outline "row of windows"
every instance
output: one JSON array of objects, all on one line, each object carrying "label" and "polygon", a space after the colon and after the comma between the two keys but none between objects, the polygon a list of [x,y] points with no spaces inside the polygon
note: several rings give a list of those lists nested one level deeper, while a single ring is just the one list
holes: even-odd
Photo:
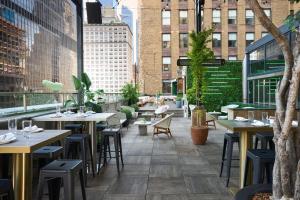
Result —
[{"label": "row of windows", "polygon": [[[171,11],[169,10],[163,10],[162,13],[162,25],[167,26],[169,26],[171,23]],[[179,24],[187,24],[188,22],[188,11],[186,10],[180,10],[179,13]]]},{"label": "row of windows", "polygon": [[[254,12],[250,9],[246,9],[245,12],[245,21],[246,25],[254,25],[255,23],[255,19]],[[229,9],[228,12],[228,24],[234,25],[237,24],[237,9]],[[221,10],[219,9],[213,9],[212,16],[212,20],[213,24],[220,24],[221,22]],[[264,9],[265,14],[270,18],[271,18],[271,9]]]},{"label": "row of windows", "polygon": [[[182,48],[188,48],[188,33],[180,33],[179,36],[179,47]],[[162,48],[167,49],[165,48],[170,48],[171,46],[171,34],[169,33],[164,33],[166,34],[162,34]]]},{"label": "row of windows", "polygon": [[[228,33],[228,47],[237,47],[237,33],[235,32],[232,32]],[[218,33],[213,33],[213,35],[212,46],[216,48],[221,47],[221,33],[217,32]],[[250,45],[255,39],[255,33],[253,32],[247,32],[245,35],[246,46]],[[265,32],[262,32],[261,35],[261,37],[263,37],[269,33]]]}]

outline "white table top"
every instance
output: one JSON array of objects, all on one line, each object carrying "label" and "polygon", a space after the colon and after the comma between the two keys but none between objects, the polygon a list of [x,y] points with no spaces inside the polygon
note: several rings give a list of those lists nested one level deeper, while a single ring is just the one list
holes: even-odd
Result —
[{"label": "white table top", "polygon": [[52,122],[61,121],[74,121],[72,122],[78,121],[82,122],[83,121],[87,121],[85,122],[92,121],[99,122],[104,121],[108,121],[106,120],[116,114],[114,113],[98,113],[89,115],[85,117],[84,116],[80,116],[76,113],[72,114],[62,114],[62,116],[60,117],[55,117],[56,114],[50,114],[36,117],[32,118],[32,120],[37,121],[54,121]]},{"label": "white table top", "polygon": [[[63,139],[72,133],[71,132],[70,130],[44,130],[44,131],[36,133],[31,133],[28,139],[24,137],[22,132],[17,130],[17,134],[15,134],[17,139],[16,141],[9,143],[0,145],[0,153],[31,153],[39,148],[50,144],[59,140]],[[7,130],[0,130],[0,135],[10,132]]]}]

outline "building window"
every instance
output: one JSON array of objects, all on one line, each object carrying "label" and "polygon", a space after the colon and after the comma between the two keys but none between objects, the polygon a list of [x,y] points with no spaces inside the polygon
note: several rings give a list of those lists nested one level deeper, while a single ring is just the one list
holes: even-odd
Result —
[{"label": "building window", "polygon": [[264,13],[265,13],[267,17],[271,19],[271,9],[264,9]]},{"label": "building window", "polygon": [[166,11],[162,11],[162,25],[170,25],[170,11],[164,10]]},{"label": "building window", "polygon": [[171,45],[170,40],[171,39],[170,36],[172,35],[168,34],[162,34],[162,44],[163,48],[170,48],[170,43]]},{"label": "building window", "polygon": [[218,48],[216,47],[221,47],[221,33],[213,33],[213,35],[212,40],[213,38],[212,43],[212,47]]},{"label": "building window", "polygon": [[253,42],[254,42],[255,35],[253,34],[255,33],[246,33],[246,46],[248,46]]},{"label": "building window", "polygon": [[170,71],[171,65],[171,57],[163,57],[163,71]]},{"label": "building window", "polygon": [[237,10],[235,9],[231,9],[229,10],[228,11],[228,24],[236,24],[237,22]]},{"label": "building window", "polygon": [[216,9],[214,9],[213,12],[213,20],[212,18],[213,24],[220,24],[221,22],[221,11]]},{"label": "building window", "polygon": [[188,11],[184,10],[180,10],[179,13],[179,24],[187,24]]},{"label": "building window", "polygon": [[228,56],[228,60],[231,61],[236,61],[237,60],[237,56]]},{"label": "building window", "polygon": [[254,25],[254,14],[252,10],[246,10],[245,17],[246,25]]},{"label": "building window", "polygon": [[168,79],[167,81],[163,81],[162,85],[163,89],[162,87],[162,92],[165,94],[170,94],[171,92],[171,83]]},{"label": "building window", "polygon": [[188,34],[186,33],[181,33],[179,36],[179,47],[182,48],[188,48]]},{"label": "building window", "polygon": [[261,32],[261,37],[266,37],[264,36],[268,35],[268,32]]},{"label": "building window", "polygon": [[228,47],[236,47],[237,41],[237,33],[229,33],[228,38]]}]

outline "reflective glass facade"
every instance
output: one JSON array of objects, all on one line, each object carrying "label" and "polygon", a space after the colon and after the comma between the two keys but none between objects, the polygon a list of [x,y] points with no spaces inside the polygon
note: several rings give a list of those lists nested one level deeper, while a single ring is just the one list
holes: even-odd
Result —
[{"label": "reflective glass facade", "polygon": [[73,0],[0,0],[0,92],[21,92],[25,91],[42,92],[46,89],[41,84],[43,79],[64,83],[63,92],[70,92],[74,90],[71,75],[77,75],[78,71],[82,67],[80,63],[82,59],[80,47],[82,46],[81,37],[81,13],[77,14],[78,6]]}]

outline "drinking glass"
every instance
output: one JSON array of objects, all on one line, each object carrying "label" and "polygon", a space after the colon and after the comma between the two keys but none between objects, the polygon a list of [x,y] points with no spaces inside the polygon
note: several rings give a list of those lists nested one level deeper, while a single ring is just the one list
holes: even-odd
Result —
[{"label": "drinking glass", "polygon": [[29,136],[31,132],[32,122],[31,120],[26,120],[22,121],[22,128],[23,134],[25,138],[29,139]]},{"label": "drinking glass", "polygon": [[56,113],[58,116],[61,112],[60,107],[58,104],[56,107]]},{"label": "drinking glass", "polygon": [[84,106],[80,106],[80,110],[79,111],[81,114],[84,113]]},{"label": "drinking glass", "polygon": [[268,122],[268,113],[266,112],[262,112],[262,122],[265,124],[269,123]]},{"label": "drinking glass", "polygon": [[254,111],[248,111],[248,120],[251,122],[255,121],[254,120]]},{"label": "drinking glass", "polygon": [[18,132],[17,131],[17,119],[12,119],[8,120],[8,130],[13,132],[14,133]]}]

